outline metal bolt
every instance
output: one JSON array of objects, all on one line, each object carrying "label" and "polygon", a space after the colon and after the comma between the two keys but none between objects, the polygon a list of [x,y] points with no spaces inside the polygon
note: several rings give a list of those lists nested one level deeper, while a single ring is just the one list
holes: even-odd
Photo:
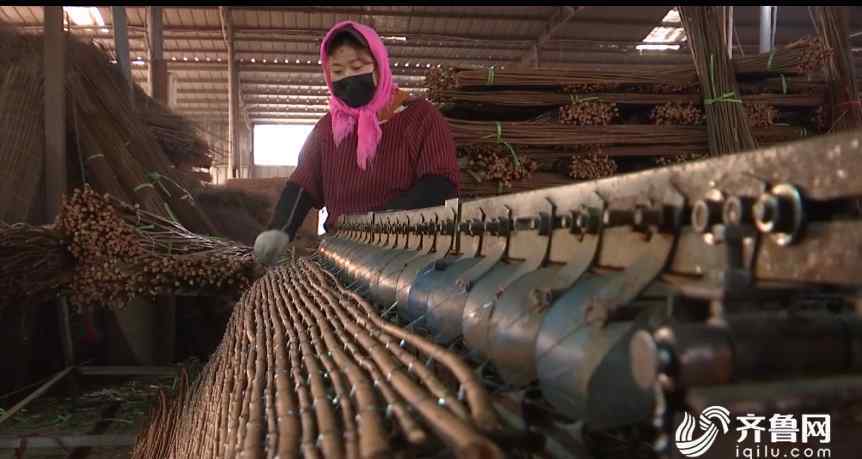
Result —
[{"label": "metal bolt", "polygon": [[733,196],[728,198],[725,202],[723,208],[723,218],[725,223],[736,225],[745,224],[753,222],[752,205],[754,201],[752,198],[748,197]]},{"label": "metal bolt", "polygon": [[588,207],[576,212],[574,219],[574,227],[581,232],[587,234],[596,234],[599,229],[599,221],[594,211]]},{"label": "metal bolt", "polygon": [[782,233],[794,231],[794,215],[793,204],[789,199],[771,194],[765,194],[753,205],[753,212],[755,221],[758,227],[762,231],[772,233]]},{"label": "metal bolt", "polygon": [[623,226],[630,225],[634,223],[633,215],[631,211],[611,209],[606,209],[603,215],[603,222],[604,226],[611,227]]},{"label": "metal bolt", "polygon": [[720,203],[712,200],[698,200],[693,207],[691,217],[691,223],[696,232],[703,233],[709,231],[713,226],[721,222],[722,207]]}]

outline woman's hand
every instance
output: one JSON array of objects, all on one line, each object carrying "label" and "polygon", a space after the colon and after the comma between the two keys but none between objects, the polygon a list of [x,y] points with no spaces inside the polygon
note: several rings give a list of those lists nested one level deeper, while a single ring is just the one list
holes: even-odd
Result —
[{"label": "woman's hand", "polygon": [[262,265],[271,266],[276,264],[283,258],[288,255],[292,242],[290,237],[286,232],[279,230],[268,230],[258,235],[255,241],[254,250],[255,260]]}]

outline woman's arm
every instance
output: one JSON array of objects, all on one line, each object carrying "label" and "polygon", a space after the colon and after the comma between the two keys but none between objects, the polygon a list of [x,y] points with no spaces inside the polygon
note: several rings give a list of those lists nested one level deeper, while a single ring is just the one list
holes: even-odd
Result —
[{"label": "woman's arm", "polygon": [[293,239],[297,230],[301,225],[310,209],[314,207],[321,208],[325,205],[323,201],[321,165],[321,123],[328,122],[328,117],[324,117],[315,127],[309,135],[301,150],[298,160],[298,164],[284,188],[274,211],[268,230],[283,230]]},{"label": "woman's arm", "polygon": [[413,188],[391,200],[383,206],[383,210],[401,210],[425,208],[440,205],[447,199],[456,197],[457,193],[456,189],[448,177],[437,175],[425,175],[416,182]]},{"label": "woman's arm", "polygon": [[399,210],[429,207],[440,205],[447,199],[457,197],[459,189],[459,170],[456,155],[456,148],[447,122],[440,112],[431,104],[427,102],[422,102],[427,113],[416,127],[410,131],[415,132],[419,146],[419,150],[414,174],[416,179],[411,189],[391,200],[384,205],[384,209],[388,210],[392,209]]}]

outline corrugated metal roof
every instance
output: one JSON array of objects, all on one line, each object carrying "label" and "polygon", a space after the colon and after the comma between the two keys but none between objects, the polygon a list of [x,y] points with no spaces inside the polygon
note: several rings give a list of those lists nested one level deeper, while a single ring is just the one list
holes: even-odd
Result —
[{"label": "corrugated metal roof", "polygon": [[[271,119],[281,105],[283,114],[296,112],[293,105],[318,105],[326,91],[317,61],[320,40],[327,29],[337,21],[352,19],[375,27],[387,43],[396,79],[401,86],[412,89],[421,86],[424,70],[435,65],[474,65],[505,64],[519,61],[548,26],[548,21],[557,11],[557,6],[338,6],[229,6],[237,59],[240,63],[243,102],[267,100],[267,119]],[[163,6],[164,46],[169,72],[175,75],[179,97],[184,100],[183,110],[189,110],[184,99],[216,100],[211,105],[221,107],[227,91],[227,47],[223,37],[218,6]],[[584,6],[544,44],[541,59],[546,64],[619,59],[620,53],[640,42],[663,18],[671,6]],[[814,32],[807,6],[780,6],[776,44],[785,44]],[[127,10],[131,58],[147,60],[146,7],[128,6]],[[24,6],[0,6],[0,22],[38,30],[42,21],[42,7]],[[747,46],[756,46],[758,40],[759,12],[756,6],[736,6],[735,25],[741,42]],[[105,29],[73,27],[75,35],[92,40],[108,48],[113,48],[111,7],[98,7],[106,23]],[[653,54],[655,60],[688,61],[688,53],[684,51]],[[851,10],[851,30],[862,29],[862,8],[853,6]],[[146,83],[146,65],[133,65],[133,74],[137,82]],[[224,116],[218,109],[211,114],[217,118]]]}]

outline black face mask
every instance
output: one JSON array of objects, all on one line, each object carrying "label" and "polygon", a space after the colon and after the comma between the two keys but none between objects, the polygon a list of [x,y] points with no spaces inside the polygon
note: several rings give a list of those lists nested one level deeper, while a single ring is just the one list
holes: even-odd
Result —
[{"label": "black face mask", "polygon": [[376,89],[373,79],[373,72],[348,77],[332,83],[334,95],[340,99],[349,106],[353,108],[357,108],[366,105],[373,99]]}]

